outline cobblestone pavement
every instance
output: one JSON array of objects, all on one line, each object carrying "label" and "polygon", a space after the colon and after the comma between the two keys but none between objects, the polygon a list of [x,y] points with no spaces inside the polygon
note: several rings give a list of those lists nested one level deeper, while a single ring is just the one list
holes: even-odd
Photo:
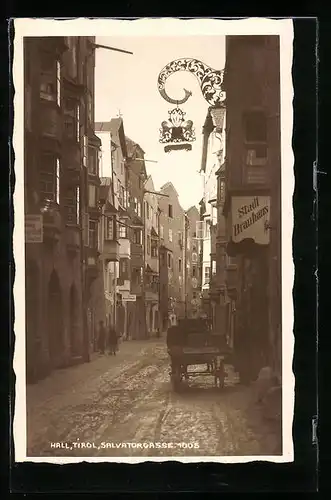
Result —
[{"label": "cobblestone pavement", "polygon": [[237,384],[235,374],[227,367],[228,375],[224,390],[214,389],[212,377],[197,377],[189,381],[180,393],[173,393],[169,378],[169,362],[164,340],[156,341],[132,341],[121,344],[120,351],[116,357],[106,355],[94,358],[90,363],[55,372],[49,378],[27,388],[27,420],[28,456],[64,456],[87,457],[126,456],[181,456],[272,455],[280,453],[277,436],[261,421],[258,408],[252,408],[250,390]]}]

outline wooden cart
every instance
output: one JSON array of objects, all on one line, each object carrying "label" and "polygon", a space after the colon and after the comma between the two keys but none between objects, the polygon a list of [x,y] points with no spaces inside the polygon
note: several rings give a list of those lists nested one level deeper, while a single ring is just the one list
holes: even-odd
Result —
[{"label": "wooden cart", "polygon": [[[180,389],[182,380],[197,377],[205,376],[214,377],[214,386],[223,389],[226,373],[224,368],[224,364],[226,357],[226,353],[221,351],[218,347],[211,346],[193,347],[188,347],[174,346],[168,349],[171,360],[171,380],[173,388],[176,392]],[[195,365],[201,366],[201,369],[192,371],[189,367]]]}]

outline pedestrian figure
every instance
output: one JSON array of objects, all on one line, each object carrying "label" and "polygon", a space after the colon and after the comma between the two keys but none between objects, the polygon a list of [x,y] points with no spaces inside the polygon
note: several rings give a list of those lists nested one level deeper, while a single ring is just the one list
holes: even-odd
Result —
[{"label": "pedestrian figure", "polygon": [[104,322],[101,320],[99,323],[98,343],[98,345],[100,354],[104,354],[105,350],[106,331],[104,326]]},{"label": "pedestrian figure", "polygon": [[109,335],[108,339],[109,347],[109,354],[112,355],[116,355],[116,351],[118,350],[118,342],[117,333],[114,327],[110,324],[109,329]]}]

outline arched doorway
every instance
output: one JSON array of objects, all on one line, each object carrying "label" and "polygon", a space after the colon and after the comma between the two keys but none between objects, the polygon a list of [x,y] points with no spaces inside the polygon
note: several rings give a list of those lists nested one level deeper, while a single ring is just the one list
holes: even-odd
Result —
[{"label": "arched doorway", "polygon": [[38,374],[39,370],[38,363],[40,359],[39,314],[40,310],[40,275],[38,265],[33,261],[28,261],[26,267],[26,367],[27,383],[34,382],[38,379]]},{"label": "arched doorway", "polygon": [[61,366],[63,362],[63,351],[64,347],[63,330],[63,321],[62,298],[60,283],[57,274],[54,270],[51,275],[48,287],[48,304],[47,317],[49,341],[49,349],[50,363],[52,368],[57,368]]},{"label": "arched doorway", "polygon": [[79,356],[79,348],[77,335],[78,333],[78,303],[76,287],[73,284],[70,289],[69,317],[70,319],[70,349],[71,357]]}]

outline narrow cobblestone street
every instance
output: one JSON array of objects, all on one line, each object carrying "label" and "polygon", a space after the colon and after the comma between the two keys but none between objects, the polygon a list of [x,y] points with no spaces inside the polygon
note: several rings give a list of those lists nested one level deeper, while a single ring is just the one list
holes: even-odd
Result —
[{"label": "narrow cobblestone street", "polygon": [[[169,362],[164,340],[122,342],[117,357],[95,355],[90,363],[55,372],[48,378],[36,384],[27,387],[27,424],[28,456],[74,456],[78,457],[135,456],[184,456],[275,455],[281,452],[276,438],[260,420],[258,410],[252,411],[250,389],[238,385],[235,375],[228,366],[228,376],[224,390],[214,388],[213,377],[200,377],[190,380],[182,392],[178,393],[173,392],[169,376]],[[155,448],[156,443],[167,444],[168,448]],[[56,448],[54,443],[61,443],[67,448]],[[122,443],[132,443],[125,448]],[[144,443],[150,443],[145,449]]]}]

